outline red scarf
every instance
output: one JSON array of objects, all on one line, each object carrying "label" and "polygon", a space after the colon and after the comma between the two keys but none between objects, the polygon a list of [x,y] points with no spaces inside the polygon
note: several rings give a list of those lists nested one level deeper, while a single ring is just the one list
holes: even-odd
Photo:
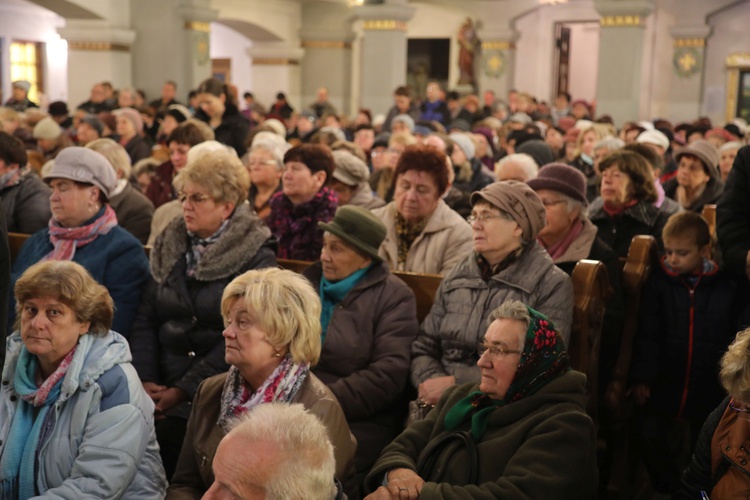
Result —
[{"label": "red scarf", "polygon": [[603,209],[610,217],[614,217],[620,214],[625,211],[625,210],[634,206],[638,203],[638,200],[632,200],[622,205],[617,207],[610,205],[605,201],[603,205]]},{"label": "red scarf", "polygon": [[107,204],[103,214],[88,225],[71,228],[62,227],[54,218],[50,219],[49,226],[49,232],[50,242],[54,245],[54,249],[44,257],[43,261],[50,260],[72,260],[75,254],[76,249],[85,245],[93,241],[97,236],[108,234],[118,223],[114,210]]}]

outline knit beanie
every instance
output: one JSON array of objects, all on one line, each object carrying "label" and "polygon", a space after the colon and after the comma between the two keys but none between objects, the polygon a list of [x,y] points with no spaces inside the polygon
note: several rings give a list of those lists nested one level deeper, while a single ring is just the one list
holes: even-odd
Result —
[{"label": "knit beanie", "polygon": [[524,241],[529,242],[536,240],[538,233],[546,225],[546,213],[540,198],[527,184],[513,180],[496,182],[488,185],[480,191],[473,192],[470,199],[473,207],[478,201],[484,201],[509,214],[521,227]]},{"label": "knit beanie", "polygon": [[704,164],[704,169],[709,176],[713,178],[719,178],[718,165],[720,161],[720,155],[718,149],[711,143],[705,140],[697,140],[680,149],[675,154],[675,159],[678,164],[682,156],[689,155],[697,158]]},{"label": "knit beanie", "polygon": [[532,139],[524,142],[515,148],[517,153],[524,153],[532,157],[537,164],[540,167],[552,162],[555,160],[555,155],[551,148],[544,140],[536,139]]},{"label": "knit beanie", "polygon": [[39,121],[35,126],[32,134],[35,139],[55,140],[61,135],[63,131],[54,119],[48,116]]},{"label": "knit beanie", "polygon": [[563,163],[549,163],[540,169],[537,177],[526,182],[535,192],[541,190],[550,190],[558,192],[580,202],[586,207],[588,203],[586,196],[586,179],[582,172],[573,167]]},{"label": "knit beanie", "polygon": [[469,161],[475,157],[475,146],[471,138],[467,134],[461,133],[453,133],[448,136],[457,146],[459,146]]},{"label": "knit beanie", "polygon": [[129,120],[132,124],[134,128],[136,134],[140,134],[143,130],[143,120],[140,114],[137,110],[133,108],[128,107],[119,109],[113,111],[113,114],[117,117],[121,116]]}]

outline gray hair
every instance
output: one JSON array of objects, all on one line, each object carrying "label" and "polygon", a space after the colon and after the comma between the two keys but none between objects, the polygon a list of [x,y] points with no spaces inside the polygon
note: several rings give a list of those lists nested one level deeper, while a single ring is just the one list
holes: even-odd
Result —
[{"label": "gray hair", "polygon": [[252,145],[247,154],[243,156],[243,164],[248,165],[250,159],[250,155],[255,151],[260,150],[265,151],[272,155],[273,160],[276,162],[276,166],[279,171],[284,170],[284,162],[283,160],[284,154],[289,148],[268,140],[254,140]]},{"label": "gray hair", "polygon": [[235,425],[225,439],[231,436],[243,440],[249,447],[258,442],[271,442],[278,456],[279,469],[271,472],[265,487],[269,500],[280,500],[292,498],[303,498],[311,500],[329,500],[335,497],[336,489],[334,478],[336,467],[333,447],[328,437],[327,429],[316,416],[306,411],[303,404],[265,403],[240,416],[236,421]]},{"label": "gray hair", "polygon": [[519,340],[518,345],[520,350],[524,349],[526,333],[531,323],[531,317],[525,304],[517,300],[508,300],[490,312],[488,319],[488,326],[498,319],[508,319],[520,322],[524,327],[522,332],[519,336]]},{"label": "gray hair", "polygon": [[575,210],[579,210],[579,219],[584,220],[588,218],[588,210],[586,206],[580,201],[573,198],[565,194],[558,191],[555,191],[566,204],[566,213],[569,214]]},{"label": "gray hair", "polygon": [[625,146],[625,142],[621,139],[613,136],[607,136],[602,139],[596,143],[593,150],[595,151],[606,148],[609,152],[613,152],[621,149]]},{"label": "gray hair", "polygon": [[495,164],[495,173],[497,175],[504,165],[512,163],[517,164],[523,171],[527,177],[526,181],[530,180],[537,177],[539,169],[539,167],[533,158],[529,155],[525,153],[514,153],[504,157]]},{"label": "gray hair", "polygon": [[742,142],[738,141],[729,141],[721,146],[719,149],[720,154],[721,153],[726,152],[726,151],[737,150],[743,147],[744,145]]},{"label": "gray hair", "polygon": [[104,156],[117,173],[121,173],[123,179],[129,179],[131,175],[132,167],[130,158],[124,147],[110,138],[101,138],[89,142],[85,147],[94,151]]}]

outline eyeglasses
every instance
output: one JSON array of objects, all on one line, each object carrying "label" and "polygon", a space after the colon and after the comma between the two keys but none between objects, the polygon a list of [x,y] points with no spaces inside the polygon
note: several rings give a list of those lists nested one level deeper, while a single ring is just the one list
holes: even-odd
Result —
[{"label": "eyeglasses", "polygon": [[251,166],[270,165],[276,165],[277,163],[276,161],[272,160],[248,160],[247,165],[253,167]]},{"label": "eyeglasses", "polygon": [[565,200],[553,200],[541,199],[543,206],[547,207],[552,206],[559,204],[565,203],[567,201]]},{"label": "eyeglasses", "polygon": [[205,194],[199,193],[192,193],[190,194],[180,191],[177,196],[180,203],[184,203],[188,200],[194,204],[199,204],[203,203],[211,198],[211,196]]},{"label": "eyeglasses", "polygon": [[522,350],[517,350],[507,349],[506,347],[489,344],[485,342],[481,342],[477,344],[477,351],[480,357],[484,355],[488,350],[491,357],[496,358],[503,357],[510,354],[520,354]]},{"label": "eyeglasses", "polygon": [[[735,399],[731,399],[729,405],[730,408],[735,411],[739,413],[750,413],[750,409],[746,408],[743,403],[739,402],[736,402]],[[742,405],[744,406],[735,406],[738,404]]]},{"label": "eyeglasses", "polygon": [[467,217],[467,221],[470,225],[476,222],[480,222],[484,223],[490,220],[499,219],[512,220],[509,215],[504,213],[496,214],[485,212],[484,213],[476,214],[473,213]]}]

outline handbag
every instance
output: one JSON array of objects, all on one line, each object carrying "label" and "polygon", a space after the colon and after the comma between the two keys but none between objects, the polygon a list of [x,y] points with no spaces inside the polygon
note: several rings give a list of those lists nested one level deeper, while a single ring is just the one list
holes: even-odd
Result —
[{"label": "handbag", "polygon": [[468,454],[469,468],[467,472],[464,485],[477,484],[478,472],[478,465],[479,457],[477,447],[470,433],[465,431],[455,431],[444,435],[428,443],[420,457],[417,464],[417,474],[426,481],[435,482],[442,482],[446,471],[445,466],[450,460],[443,460],[443,466],[435,470],[437,460],[441,453],[451,444],[457,441],[459,445],[458,447],[453,447],[451,455],[454,455],[462,449],[466,449]]},{"label": "handbag", "polygon": [[436,405],[431,405],[419,399],[409,401],[409,409],[408,416],[406,424],[407,427],[415,422],[423,420],[427,415],[434,407]]}]

